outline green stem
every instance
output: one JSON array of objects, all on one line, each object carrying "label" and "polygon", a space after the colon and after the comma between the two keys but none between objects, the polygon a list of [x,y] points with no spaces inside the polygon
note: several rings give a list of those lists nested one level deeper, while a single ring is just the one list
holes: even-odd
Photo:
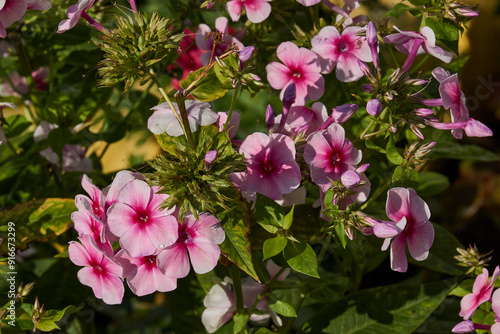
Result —
[{"label": "green stem", "polygon": [[422,66],[428,59],[429,58],[429,54],[426,54],[417,65],[413,67],[413,68],[409,73],[409,75],[413,74],[416,70]]},{"label": "green stem", "polygon": [[329,246],[332,238],[332,235],[330,234],[329,233],[324,243],[323,244],[319,254],[318,255],[318,267],[322,261],[327,249],[328,249]]},{"label": "green stem", "polygon": [[184,95],[180,94],[176,94],[175,96],[179,108],[179,112],[182,120],[183,126],[185,130],[186,137],[190,145],[194,148],[196,148],[196,146],[193,135],[191,131],[191,130],[187,116],[187,110],[185,104],[185,99]]},{"label": "green stem", "polygon": [[[281,332],[282,333],[284,334],[289,333],[292,328],[295,318],[289,318],[286,325]],[[301,292],[300,298],[294,306],[294,310],[295,309],[297,313],[303,302],[306,297],[307,296],[302,293]]]},{"label": "green stem", "polygon": [[235,88],[233,96],[231,101],[230,108],[228,112],[227,120],[226,121],[223,128],[223,132],[225,132],[228,130],[228,126],[233,113],[236,101],[239,94],[241,90],[241,86],[240,85]]},{"label": "green stem", "polygon": [[395,56],[393,49],[389,47],[388,50],[389,48],[389,52],[395,64],[396,69],[397,68],[401,67],[400,66]]},{"label": "green stem", "polygon": [[245,313],[244,304],[241,281],[240,272],[239,268],[235,265],[231,265],[229,269],[230,273],[233,283],[233,287],[236,299],[236,303],[237,313],[239,314],[243,314]]}]

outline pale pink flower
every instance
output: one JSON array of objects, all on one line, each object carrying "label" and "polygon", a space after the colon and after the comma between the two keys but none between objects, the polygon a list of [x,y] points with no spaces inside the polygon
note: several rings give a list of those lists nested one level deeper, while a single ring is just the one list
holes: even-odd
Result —
[{"label": "pale pink flower", "polygon": [[236,310],[236,299],[234,294],[231,290],[230,283],[229,281],[224,281],[222,282],[217,282],[209,291],[205,297],[203,302],[205,307],[201,317],[202,322],[206,330],[210,333],[214,332],[232,319],[233,315]]},{"label": "pale pink flower", "polygon": [[[183,134],[183,130],[177,118],[167,102],[164,102],[152,108],[155,112],[148,118],[148,129],[153,133],[157,135],[163,134],[165,133],[173,137],[181,136]],[[210,104],[206,102],[201,102],[194,100],[186,100],[185,103],[189,125],[192,132],[196,131],[199,125],[203,126],[215,123],[219,116],[211,110]],[[176,109],[175,113],[179,114],[177,103],[173,102],[173,105]]]},{"label": "pale pink flower", "polygon": [[247,170],[243,172],[233,173],[229,175],[231,180],[241,191],[245,191],[248,195],[253,196],[258,192],[270,198],[275,200],[299,187],[301,179],[301,174],[299,166],[295,160],[296,154],[295,146],[293,140],[289,137],[282,134],[274,134],[268,135],[261,133],[253,133],[244,140],[240,147],[239,153],[244,155],[247,166]]},{"label": "pale pink flower", "polygon": [[[227,127],[229,138],[233,138],[235,137],[240,124],[241,118],[241,117],[240,113],[233,111]],[[227,122],[228,112],[218,112],[217,115],[219,116],[215,124],[218,128],[220,132],[222,132],[224,128],[225,123]]]},{"label": "pale pink flower", "polygon": [[101,190],[93,184],[91,179],[87,175],[83,175],[81,183],[84,189],[90,197],[80,194],[75,197],[75,203],[78,208],[81,202],[85,200],[86,204],[85,208],[89,208],[91,213],[98,219],[102,219],[104,212],[104,197]]},{"label": "pale pink flower", "polygon": [[177,280],[173,278],[168,277],[161,273],[157,266],[157,257],[155,254],[147,256],[135,257],[129,256],[124,250],[120,250],[116,255],[115,259],[123,268],[123,275],[126,280],[128,285],[134,294],[138,296],[142,296],[150,294],[156,291],[162,292],[166,292],[175,290],[177,286]]},{"label": "pale pink flower", "polygon": [[398,33],[392,34],[387,36],[383,39],[385,43],[394,43],[396,48],[401,52],[408,55],[408,57],[403,68],[403,72],[407,71],[413,62],[416,55],[427,53],[437,58],[446,63],[449,63],[453,57],[452,53],[444,50],[436,45],[436,40],[434,32],[431,28],[426,26],[422,27],[419,33],[412,31],[403,31],[394,26]]},{"label": "pale pink flower", "polygon": [[96,0],[78,0],[78,3],[69,7],[67,11],[67,15],[68,19],[61,21],[58,26],[58,33],[62,33],[74,27],[77,23],[81,16],[86,14],[85,10],[89,9],[93,5]]},{"label": "pale pink flower", "polygon": [[70,260],[75,264],[79,266],[84,266],[84,268],[80,269],[77,274],[79,281],[83,284],[91,287],[96,297],[103,300],[107,304],[120,304],[124,294],[124,287],[121,279],[123,274],[122,267],[107,257],[94,246],[92,238],[87,234],[78,238],[82,244],[74,241],[69,243],[68,252]]},{"label": "pale pink flower", "polygon": [[495,314],[496,320],[498,322],[500,322],[500,289],[498,289],[493,293],[492,300],[492,308]]},{"label": "pale pink flower", "polygon": [[494,283],[498,278],[500,273],[500,269],[497,265],[491,278],[488,282],[489,274],[487,268],[483,268],[483,273],[477,276],[473,286],[472,293],[467,295],[463,297],[460,304],[461,306],[461,310],[459,314],[465,320],[469,320],[479,305],[485,302],[490,300],[494,287]]},{"label": "pale pink flower", "polygon": [[326,130],[315,133],[309,136],[304,152],[304,158],[306,162],[310,167],[312,181],[321,187],[324,192],[328,191],[333,181],[339,180],[342,174],[349,170],[355,170],[362,157],[361,151],[355,148],[349,140],[345,138],[345,132],[341,125],[333,122]]},{"label": "pale pink flower", "polygon": [[345,82],[358,81],[364,74],[359,64],[359,61],[366,62],[372,61],[371,51],[365,36],[359,36],[359,34],[366,31],[366,28],[360,27],[346,27],[340,35],[338,31],[334,26],[327,26],[320,30],[318,34],[311,39],[312,51],[317,53],[320,59],[322,67],[322,73],[330,73],[336,66],[336,76],[338,80]]},{"label": "pale pink flower", "polygon": [[10,26],[15,22],[21,19],[28,9],[37,10],[47,10],[51,8],[51,4],[49,0],[0,0],[0,37],[5,38],[7,34],[6,28]]},{"label": "pale pink flower", "polygon": [[319,99],[324,94],[324,79],[320,73],[321,69],[318,56],[310,50],[305,48],[300,48],[291,42],[282,42],[277,49],[277,56],[284,64],[276,62],[271,62],[266,66],[267,78],[271,86],[275,89],[281,89],[280,97],[283,101],[285,91],[291,83],[295,83],[296,89],[295,105],[304,105],[308,99],[315,100]]},{"label": "pale pink flower", "polygon": [[187,214],[184,218],[183,223],[176,226],[178,229],[178,239],[176,243],[164,249],[158,253],[157,260],[160,271],[169,277],[176,278],[186,277],[190,270],[189,258],[195,272],[199,274],[203,274],[212,270],[217,264],[220,254],[220,249],[219,245],[225,240],[225,233],[219,220],[210,214],[202,212],[197,220],[193,214]]},{"label": "pale pink flower", "polygon": [[238,21],[240,17],[242,10],[243,6],[245,7],[247,18],[253,23],[259,23],[265,20],[269,15],[271,11],[271,6],[268,2],[272,0],[230,0],[226,5],[226,9],[230,16],[233,21]]},{"label": "pale pink flower", "polygon": [[[223,34],[223,44],[217,44],[215,47],[214,57],[222,55],[227,49],[229,47],[234,44],[239,50],[243,50],[244,46],[239,40],[229,34],[228,29],[228,19],[224,17],[218,17],[215,22],[215,27],[216,31]],[[205,24],[200,24],[197,31],[196,36],[196,44],[200,50],[207,51],[201,55],[201,63],[206,66],[209,62],[211,57],[213,46],[213,36],[207,38],[208,34],[212,32],[211,28]]]},{"label": "pale pink flower", "polygon": [[304,6],[312,6],[322,1],[320,0],[297,0],[297,2],[298,2]]},{"label": "pale pink flower", "polygon": [[[306,136],[316,131],[328,118],[328,113],[324,104],[320,102],[316,102],[309,108],[302,106],[292,106],[289,111],[282,134],[293,135],[301,134]],[[274,121],[276,127],[280,124],[282,115],[277,115]]]},{"label": "pale pink flower", "polygon": [[29,90],[27,83],[26,78],[22,77],[15,71],[9,74],[10,83],[6,78],[2,78],[0,85],[0,96],[4,96],[8,97],[9,96],[20,97],[20,95],[28,94]]},{"label": "pale pink flower", "polygon": [[117,199],[118,201],[111,205],[107,211],[108,217],[107,221],[110,231],[119,238],[120,245],[130,256],[135,257],[146,256],[154,254],[157,249],[166,247],[174,243],[177,239],[178,235],[176,218],[170,214],[174,210],[161,210],[160,207],[166,195],[157,194],[158,187],[149,187],[146,182],[139,180],[132,180],[126,184],[120,192]]},{"label": "pale pink flower", "polygon": [[389,189],[386,206],[386,213],[389,218],[396,223],[396,227],[402,232],[393,239],[389,238],[385,239],[382,250],[386,250],[390,246],[391,269],[400,272],[406,272],[408,265],[406,255],[406,245],[408,245],[409,252],[414,259],[421,262],[427,258],[434,239],[434,229],[430,221],[430,211],[426,203],[419,197],[414,189],[410,188],[399,188]]}]

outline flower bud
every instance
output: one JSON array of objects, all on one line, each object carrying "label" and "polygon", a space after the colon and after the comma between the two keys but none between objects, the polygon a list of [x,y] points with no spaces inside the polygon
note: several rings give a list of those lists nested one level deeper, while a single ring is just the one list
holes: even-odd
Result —
[{"label": "flower bud", "polygon": [[371,93],[375,92],[375,87],[373,85],[369,84],[366,84],[362,86],[362,90],[366,92],[367,93],[371,94]]},{"label": "flower bud", "polygon": [[373,99],[369,100],[366,106],[367,113],[374,117],[378,115],[382,112],[383,107],[381,102],[377,99]]},{"label": "flower bud", "polygon": [[270,104],[267,106],[265,118],[266,125],[269,131],[271,131],[274,127],[275,119],[273,110],[271,105]]},{"label": "flower bud", "polygon": [[217,156],[217,150],[213,150],[208,152],[205,154],[205,170],[208,171],[211,169],[212,165],[212,163],[216,160]]}]

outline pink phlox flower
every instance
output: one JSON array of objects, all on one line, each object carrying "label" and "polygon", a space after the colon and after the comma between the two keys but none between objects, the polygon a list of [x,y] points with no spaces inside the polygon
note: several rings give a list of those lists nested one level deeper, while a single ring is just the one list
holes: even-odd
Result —
[{"label": "pink phlox flower", "polygon": [[304,6],[309,7],[307,6],[312,6],[322,1],[320,0],[297,0],[297,2],[298,2]]},{"label": "pink phlox flower", "polygon": [[68,19],[61,21],[58,26],[58,33],[62,33],[74,27],[77,23],[82,14],[94,4],[95,0],[78,0],[78,3],[69,7],[67,11],[67,15]]},{"label": "pink phlox flower", "polygon": [[[243,50],[244,46],[237,38],[230,35],[228,29],[228,19],[225,17],[218,17],[215,22],[215,27],[216,31],[223,34],[223,44],[217,44],[215,47],[214,57],[217,56],[221,56],[230,46],[234,44],[239,50]],[[205,24],[200,24],[197,31],[196,36],[196,43],[199,49],[207,51],[201,55],[201,63],[206,66],[209,62],[211,57],[213,46],[213,37],[206,38],[208,34],[212,32],[211,28]]]},{"label": "pink phlox flower", "polygon": [[202,314],[201,320],[206,330],[210,333],[214,332],[232,319],[233,315],[236,310],[236,299],[234,294],[231,290],[231,285],[232,281],[228,277],[222,282],[217,282],[209,291],[205,297],[203,302],[205,309]]},{"label": "pink phlox flower", "polygon": [[493,324],[490,329],[492,334],[500,334],[500,322],[497,322]]},{"label": "pink phlox flower", "polygon": [[459,323],[455,326],[453,327],[452,332],[455,333],[470,333],[475,331],[475,325],[472,321],[468,320],[466,320]]},{"label": "pink phlox flower", "polygon": [[386,206],[386,212],[389,219],[396,223],[395,227],[402,231],[395,238],[386,238],[381,250],[385,250],[390,246],[391,269],[400,272],[406,272],[408,265],[406,255],[406,243],[411,256],[418,261],[422,261],[427,258],[434,239],[434,229],[430,221],[430,211],[426,203],[419,197],[414,189],[410,188],[399,188],[389,189]]},{"label": "pink phlox flower", "polygon": [[352,11],[360,6],[360,2],[365,0],[345,0],[345,4],[342,9],[329,0],[323,0],[324,5],[325,5],[338,14],[336,20],[337,23],[344,19],[342,24],[344,27],[353,25],[357,24],[366,25],[367,23],[365,18],[360,20],[360,16],[356,17],[353,19],[350,15]]},{"label": "pink phlox flower", "polygon": [[414,46],[419,45],[415,55],[419,55],[427,53],[434,57],[439,59],[445,63],[449,63],[453,57],[452,53],[444,50],[436,45],[436,40],[434,32],[431,28],[426,26],[422,27],[419,33],[412,31],[403,31],[394,26],[394,29],[398,31],[398,33],[388,35],[383,39],[385,43],[391,43],[395,44],[396,49],[405,54],[410,55]]},{"label": "pink phlox flower", "polygon": [[494,283],[498,278],[500,273],[500,269],[497,265],[491,278],[488,282],[489,274],[487,268],[483,268],[483,273],[477,276],[473,286],[472,293],[467,295],[463,297],[460,304],[461,306],[461,310],[459,314],[465,320],[469,320],[479,305],[485,302],[490,300],[494,287]]},{"label": "pink phlox flower", "polygon": [[118,196],[118,201],[111,205],[107,211],[108,216],[107,223],[110,231],[119,238],[120,245],[130,256],[135,257],[146,256],[154,254],[157,249],[164,248],[172,244],[176,241],[178,236],[177,221],[175,217],[171,215],[174,210],[163,210],[159,207],[168,195],[158,194],[158,187],[149,187],[146,182],[139,180],[132,180],[123,187]]},{"label": "pink phlox flower", "polygon": [[346,104],[338,106],[333,107],[330,115],[324,123],[319,127],[317,131],[321,131],[327,128],[333,123],[342,124],[351,118],[353,114],[357,111],[358,107],[356,104]]},{"label": "pink phlox flower", "polygon": [[121,279],[123,275],[123,270],[121,266],[116,263],[100,251],[95,245],[91,236],[87,235],[79,236],[80,243],[73,241],[69,242],[68,253],[70,259],[74,264],[85,267],[80,269],[77,274],[79,281],[83,284],[91,287],[96,297],[103,300],[107,304],[120,304],[124,294],[124,287]]},{"label": "pink phlox flower", "polygon": [[134,180],[144,180],[142,174],[135,172],[131,172],[127,170],[124,170],[117,173],[114,178],[111,184],[102,190],[102,192],[105,197],[105,206],[104,204],[105,212],[113,204],[118,201],[118,195],[125,185]]},{"label": "pink phlox flower", "polygon": [[150,294],[156,291],[162,292],[166,292],[175,290],[177,286],[177,280],[164,275],[160,271],[157,266],[157,255],[155,254],[147,256],[133,257],[129,256],[124,250],[120,250],[116,255],[115,259],[123,268],[123,275],[126,280],[128,285],[134,294],[138,296],[142,296]]},{"label": "pink phlox flower", "polygon": [[41,67],[35,71],[32,72],[32,76],[35,84],[35,86],[38,90],[43,91],[45,90],[48,84],[48,83],[47,79],[50,73],[50,69],[47,67]]},{"label": "pink phlox flower", "polygon": [[247,166],[247,170],[243,172],[233,173],[228,176],[236,187],[252,196],[256,193],[260,193],[270,198],[275,200],[299,187],[301,179],[301,174],[299,166],[295,159],[296,155],[296,150],[293,140],[289,137],[282,134],[274,134],[268,135],[261,133],[253,133],[246,138],[240,146],[239,153],[244,155]]},{"label": "pink phlox flower", "polygon": [[[289,111],[284,128],[282,132],[284,134],[292,136],[298,136],[296,135],[306,136],[318,130],[318,128],[328,119],[328,113],[324,104],[320,102],[316,102],[309,108],[302,106],[292,106]],[[275,129],[280,124],[282,115],[275,116]]]},{"label": "pink phlox flower", "polygon": [[162,250],[157,257],[159,270],[168,277],[177,278],[181,278],[187,276],[190,270],[189,259],[190,259],[194,271],[199,274],[203,274],[212,270],[217,264],[220,254],[220,244],[225,240],[225,233],[219,220],[210,214],[206,213],[200,213],[198,219],[192,214],[187,214],[184,218],[183,223],[177,224],[178,232],[178,240],[172,245]]},{"label": "pink phlox flower", "polygon": [[498,289],[493,293],[491,301],[492,303],[492,308],[495,314],[496,322],[500,322],[500,289]]},{"label": "pink phlox flower", "polygon": [[[241,118],[241,114],[237,112],[233,111],[233,112],[229,121],[228,128],[227,126],[229,138],[233,138],[235,137],[240,124]],[[218,118],[215,124],[218,128],[220,132],[222,132],[224,128],[224,124],[226,123],[228,115],[228,112],[217,112]]]},{"label": "pink phlox flower", "polygon": [[[8,97],[9,96],[20,97],[20,96],[28,93],[29,89],[27,83],[26,78],[22,77],[15,71],[9,74],[10,83],[6,78],[2,78],[0,85],[0,96],[4,96]],[[12,81],[12,86],[11,84]]]},{"label": "pink phlox flower", "polygon": [[[175,137],[183,135],[183,130],[172,110],[167,102],[164,102],[152,108],[155,112],[148,118],[148,129],[154,134],[158,135],[166,133],[170,136]],[[218,115],[212,111],[209,103],[205,102],[201,102],[194,100],[187,100],[185,104],[187,111],[188,119],[191,131],[196,131],[199,125],[203,126],[215,123],[218,119]],[[177,103],[173,102],[173,106],[177,109],[175,112],[179,114]]]},{"label": "pink phlox flower", "polygon": [[309,136],[304,152],[304,158],[306,162],[310,167],[312,181],[319,186],[325,193],[329,189],[333,182],[339,180],[342,174],[348,170],[355,170],[357,164],[361,161],[362,155],[361,151],[355,148],[349,140],[345,138],[345,132],[341,125],[334,123],[321,132],[317,132]]},{"label": "pink phlox flower", "polygon": [[99,188],[93,184],[91,179],[87,175],[83,175],[81,183],[84,189],[90,197],[83,195],[76,195],[75,202],[78,208],[80,202],[85,200],[88,204],[86,208],[88,207],[92,210],[90,211],[99,221],[103,217],[105,204],[104,200],[104,196]]},{"label": "pink phlox flower", "polygon": [[336,66],[336,75],[337,79],[343,82],[350,82],[359,80],[364,74],[359,64],[358,60],[364,62],[368,62],[372,61],[372,57],[370,48],[365,37],[358,35],[367,29],[363,27],[346,27],[340,35],[338,31],[334,26],[328,26],[321,29],[317,35],[313,37],[311,41],[312,47],[312,51],[316,52],[320,58],[322,69],[322,73],[330,73]]},{"label": "pink phlox flower", "polygon": [[362,229],[361,232],[366,235],[374,235],[379,238],[392,238],[398,235],[402,231],[397,227],[395,222],[386,221],[367,216],[364,216],[363,219],[370,227]]},{"label": "pink phlox flower", "polygon": [[21,19],[28,9],[37,10],[46,10],[51,8],[51,4],[49,0],[0,0],[0,37],[5,38],[7,34],[6,28],[10,26],[15,22]]},{"label": "pink phlox flower", "polygon": [[291,42],[282,42],[277,49],[277,57],[284,63],[272,62],[266,66],[267,78],[271,86],[275,89],[281,89],[280,97],[283,101],[285,91],[290,84],[295,83],[296,89],[295,105],[305,105],[307,99],[316,100],[320,98],[324,92],[324,77],[320,74],[321,68],[319,58],[315,53],[308,49],[304,48],[300,48]]},{"label": "pink phlox flower", "polygon": [[226,9],[229,15],[233,21],[238,21],[240,17],[243,7],[244,6],[249,21],[253,23],[259,23],[265,20],[270,14],[271,10],[271,6],[268,2],[272,0],[230,0],[226,5]]},{"label": "pink phlox flower", "polygon": [[179,56],[174,63],[167,66],[167,70],[171,71],[179,67],[181,68],[182,72],[182,76],[179,78],[174,72],[173,77],[171,82],[173,86],[178,91],[180,87],[179,82],[184,79],[192,72],[197,70],[203,66],[200,59],[204,51],[199,49],[195,42],[195,39],[191,36],[196,33],[186,28],[182,31],[185,35],[180,41],[178,50]]}]

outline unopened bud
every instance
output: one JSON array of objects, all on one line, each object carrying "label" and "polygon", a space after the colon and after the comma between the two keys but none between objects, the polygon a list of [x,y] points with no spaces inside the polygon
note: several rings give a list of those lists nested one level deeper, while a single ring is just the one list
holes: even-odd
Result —
[{"label": "unopened bud", "polygon": [[248,46],[244,48],[239,52],[239,59],[244,63],[246,62],[252,57],[255,50],[255,47],[253,46]]},{"label": "unopened bud", "polygon": [[345,229],[345,233],[347,237],[351,240],[355,239],[354,238],[354,230],[350,227],[352,226],[346,226]]},{"label": "unopened bud", "polygon": [[35,283],[33,282],[29,283],[26,286],[22,287],[22,284],[19,288],[19,294],[23,297],[27,296],[32,290],[34,287]]},{"label": "unopened bud", "polygon": [[415,154],[415,157],[420,160],[422,159],[432,151],[432,149],[436,144],[436,142],[430,142],[423,145],[419,148]]},{"label": "unopened bud", "polygon": [[389,76],[387,83],[388,86],[392,86],[393,85],[398,81],[399,75],[401,71],[401,69],[400,68],[396,68],[394,72]]},{"label": "unopened bud", "polygon": [[373,99],[369,100],[366,106],[367,113],[374,117],[378,115],[382,112],[383,107],[381,102],[377,99]]},{"label": "unopened bud", "polygon": [[420,108],[415,110],[415,113],[417,116],[426,117],[431,115],[434,114],[434,111],[430,109],[424,108]]},{"label": "unopened bud", "polygon": [[362,90],[366,92],[367,93],[371,94],[371,93],[375,92],[375,87],[373,85],[369,84],[366,84],[362,86]]},{"label": "unopened bud", "polygon": [[275,119],[273,110],[271,105],[270,104],[267,106],[265,118],[266,125],[269,131],[271,131],[274,127]]},{"label": "unopened bud", "polygon": [[208,152],[205,154],[205,170],[208,171],[210,170],[214,161],[216,160],[217,156],[217,150],[213,150]]},{"label": "unopened bud", "polygon": [[406,81],[406,85],[407,84],[411,86],[419,86],[424,85],[428,83],[428,80],[422,79],[410,79]]}]

